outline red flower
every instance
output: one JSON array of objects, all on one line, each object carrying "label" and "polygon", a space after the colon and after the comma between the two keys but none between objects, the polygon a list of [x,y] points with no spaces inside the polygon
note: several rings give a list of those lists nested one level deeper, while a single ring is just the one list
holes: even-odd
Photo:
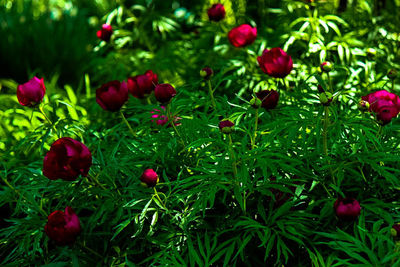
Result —
[{"label": "red flower", "polygon": [[146,169],[143,173],[140,178],[141,182],[145,184],[146,186],[151,187],[155,187],[159,180],[159,178],[156,172],[152,169]]},{"label": "red flower", "polygon": [[176,91],[174,87],[172,85],[168,84],[158,84],[155,88],[155,98],[161,103],[167,103],[176,95]]},{"label": "red flower", "polygon": [[129,77],[127,81],[128,90],[134,97],[139,98],[144,98],[145,96],[146,95],[151,93],[155,88],[158,82],[158,76],[150,70],[147,70],[144,75],[138,75],[133,77]]},{"label": "red flower", "polygon": [[20,104],[24,106],[29,106],[31,107],[36,105],[40,103],[42,100],[44,96],[46,89],[45,87],[43,78],[40,79],[36,77],[34,77],[25,83],[17,86],[17,97]]},{"label": "red flower", "polygon": [[207,13],[210,20],[213,21],[217,22],[223,19],[224,18],[226,13],[225,10],[224,6],[221,4],[220,3],[212,5],[212,7],[208,9]]},{"label": "red flower", "polygon": [[388,123],[397,116],[400,111],[400,97],[395,94],[389,92],[385,90],[380,90],[362,97],[362,100],[369,102],[369,111],[376,113],[378,121],[384,125]]},{"label": "red flower", "polygon": [[254,27],[254,28],[247,24],[243,24],[239,26],[232,29],[228,34],[228,38],[232,45],[236,47],[243,47],[252,44],[255,40],[257,36],[257,28]]},{"label": "red flower", "polygon": [[65,212],[58,210],[55,211],[48,216],[48,220],[44,228],[45,232],[49,237],[51,239],[55,241],[57,245],[63,246],[72,244],[76,239],[76,237],[81,233],[81,227],[79,219],[71,207],[67,206],[65,209]]},{"label": "red flower", "polygon": [[128,88],[126,82],[120,82],[115,80],[102,85],[102,86],[96,90],[96,101],[104,110],[113,111],[119,111],[122,106],[128,99]]},{"label": "red flower", "polygon": [[340,198],[335,201],[334,205],[334,209],[336,214],[339,219],[348,220],[353,220],[357,218],[360,215],[361,209],[359,202],[356,199],[352,198]]},{"label": "red flower", "polygon": [[[166,115],[162,115],[162,114],[166,107],[162,106],[161,107],[162,110],[156,109],[152,109],[154,110],[149,112],[154,115],[151,115],[151,118],[156,119],[158,119],[155,121],[157,125],[161,125],[161,126],[165,125],[168,121],[168,119]],[[175,126],[178,126],[182,124],[180,123],[176,122],[182,118],[178,117],[175,116],[174,118],[174,122]],[[167,126],[170,127],[172,126],[171,123]],[[151,120],[151,122],[154,122],[154,120]]]},{"label": "red flower", "polygon": [[113,33],[112,26],[108,24],[103,24],[101,30],[98,30],[97,33],[97,37],[102,40],[107,41],[105,42],[109,41],[112,34]]},{"label": "red flower", "polygon": [[90,151],[85,145],[78,141],[68,137],[64,137],[59,139],[52,144],[50,149],[47,153],[44,159],[43,164],[43,175],[52,180],[61,179],[69,181],[75,180],[79,175],[87,176],[89,170],[92,163],[92,156]]},{"label": "red flower", "polygon": [[257,60],[263,72],[267,74],[272,77],[279,78],[284,78],[290,73],[293,68],[293,62],[290,56],[285,53],[281,48],[276,47],[269,50],[267,49],[264,50],[262,56],[257,57]]},{"label": "red flower", "polygon": [[266,110],[273,109],[277,106],[279,99],[279,94],[277,91],[273,90],[264,90],[256,93],[257,98],[261,100],[262,102],[261,107],[265,108]]}]

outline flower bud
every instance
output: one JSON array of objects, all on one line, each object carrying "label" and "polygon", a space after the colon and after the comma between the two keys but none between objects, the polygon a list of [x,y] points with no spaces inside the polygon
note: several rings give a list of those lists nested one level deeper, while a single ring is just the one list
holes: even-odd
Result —
[{"label": "flower bud", "polygon": [[205,80],[209,80],[213,75],[213,71],[210,67],[206,67],[200,70],[200,76],[204,78]]},{"label": "flower bud", "polygon": [[333,68],[332,62],[331,64],[328,60],[327,62],[323,62],[320,66],[320,67],[322,71],[327,73],[331,71]]},{"label": "flower bud", "polygon": [[387,77],[392,80],[395,80],[396,79],[398,75],[398,71],[395,69],[390,69],[388,73],[387,72]]},{"label": "flower bud", "polygon": [[172,85],[168,84],[158,84],[155,88],[155,97],[160,103],[165,104],[169,102],[176,94],[176,90],[175,89]]},{"label": "flower bud", "polygon": [[18,100],[21,105],[26,106],[32,107],[35,106],[41,102],[44,96],[46,89],[45,87],[43,77],[42,79],[36,78],[38,77],[34,77],[25,83],[17,86],[17,96]]},{"label": "flower bud", "polygon": [[71,245],[75,241],[77,236],[81,233],[81,227],[79,219],[72,208],[67,206],[65,209],[65,212],[58,210],[53,212],[48,216],[48,220],[44,228],[45,232],[56,244],[60,246]]},{"label": "flower bud", "polygon": [[357,106],[358,106],[358,109],[363,112],[368,111],[368,110],[370,106],[370,105],[367,101],[363,100],[360,100]]},{"label": "flower bud", "polygon": [[102,40],[108,42],[110,39],[113,32],[112,27],[111,25],[107,24],[103,24],[101,29],[98,31],[97,32],[97,37]]},{"label": "flower bud", "polygon": [[257,97],[253,97],[250,101],[250,104],[252,107],[257,109],[258,108],[262,105],[262,101],[258,98]]},{"label": "flower bud", "polygon": [[220,129],[222,133],[226,134],[230,134],[233,130],[235,124],[229,120],[227,119],[220,121],[219,125],[219,129]]},{"label": "flower bud", "polygon": [[144,185],[148,187],[154,187],[159,182],[159,178],[156,172],[152,169],[146,169],[143,173],[140,178],[140,180],[142,183]]},{"label": "flower bud", "polygon": [[344,220],[353,220],[357,218],[360,215],[361,209],[359,202],[356,199],[352,198],[340,198],[335,201],[334,205],[334,209],[336,214],[339,219]]},{"label": "flower bud", "polygon": [[273,90],[263,90],[261,91],[256,93],[257,98],[261,100],[262,102],[261,107],[262,107],[267,110],[273,109],[277,106],[279,99],[279,94],[277,91]]},{"label": "flower bud", "polygon": [[393,227],[391,229],[391,235],[394,237],[400,237],[400,223],[393,225]]},{"label": "flower bud", "polygon": [[218,3],[219,4],[213,4],[211,8],[208,9],[207,13],[210,20],[211,21],[213,21],[217,22],[223,19],[224,18],[226,13],[225,10],[224,6],[222,4]]},{"label": "flower bud", "polygon": [[331,103],[333,95],[329,92],[323,92],[319,95],[319,99],[321,103],[322,104],[326,106],[327,106]]}]

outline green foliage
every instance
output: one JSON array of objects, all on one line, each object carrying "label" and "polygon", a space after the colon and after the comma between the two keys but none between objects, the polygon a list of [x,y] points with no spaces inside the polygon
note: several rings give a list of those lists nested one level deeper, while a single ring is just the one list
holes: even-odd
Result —
[{"label": "green foliage", "polygon": [[[361,96],[383,88],[399,95],[398,80],[391,81],[385,76],[389,68],[399,68],[398,32],[399,20],[393,18],[391,7],[399,4],[388,0],[388,7],[379,9],[370,1],[353,1],[345,12],[339,14],[333,1],[304,2],[288,0],[280,2],[231,0],[223,1],[227,9],[227,20],[216,23],[209,22],[205,13],[211,1],[118,1],[116,6],[104,1],[103,7],[109,11],[101,21],[113,25],[114,33],[109,43],[92,40],[96,30],[88,27],[84,13],[72,19],[78,24],[52,20],[53,28],[41,31],[47,17],[33,21],[27,33],[14,36],[16,46],[37,32],[44,48],[33,46],[20,55],[16,47],[6,57],[22,63],[25,74],[33,72],[26,64],[36,51],[49,61],[39,61],[39,73],[45,73],[46,94],[42,106],[50,122],[36,109],[19,106],[15,93],[18,83],[8,77],[1,79],[0,138],[0,209],[0,265],[41,266],[380,266],[400,266],[399,242],[389,234],[392,226],[400,221],[399,205],[400,117],[381,127],[372,116],[356,109]],[[148,68],[158,74],[160,83],[172,83],[178,92],[169,105],[172,115],[180,118],[176,127],[161,126],[152,121],[150,112],[160,108],[152,95],[148,101],[131,97],[121,110],[134,130],[132,134],[118,112],[106,112],[96,103],[95,89],[105,82],[145,73]],[[42,173],[43,158],[58,136],[71,137],[85,143],[94,157],[88,177],[80,177],[74,181],[48,180]],[[73,207],[81,222],[83,232],[72,246],[56,247],[43,231],[47,215],[56,210],[63,210],[67,206]],[[257,59],[264,49],[283,46],[294,62],[294,70],[284,80],[271,78],[259,70]],[[226,37],[230,28],[240,23],[252,23],[258,26],[258,37],[254,44],[244,48],[233,48]],[[337,197],[355,197],[363,207],[361,214],[355,221],[344,221],[335,216],[333,205]],[[280,101],[274,110],[256,110],[248,103],[255,93],[264,89],[280,91]],[[154,189],[141,186],[139,177],[146,168],[154,168],[161,180]],[[210,82],[217,106],[211,106],[207,82],[201,80],[198,71],[208,65],[215,71]],[[228,136],[219,132],[218,124],[225,117],[235,123],[235,131]],[[320,105],[318,84],[334,95],[330,106]],[[14,31],[23,32],[24,24],[17,24],[1,28],[7,37]],[[333,62],[333,70],[328,74],[319,72],[319,64],[326,60]],[[17,22],[18,9],[5,12],[11,22]],[[69,67],[53,63],[62,58],[78,64]],[[89,1],[75,1],[75,5],[85,7],[96,4]],[[80,38],[64,43],[63,39],[76,33]],[[72,45],[71,53],[63,55],[58,52]],[[93,46],[93,52],[86,51],[87,43]],[[46,36],[56,34],[55,42]],[[86,41],[79,45],[77,39]]]}]

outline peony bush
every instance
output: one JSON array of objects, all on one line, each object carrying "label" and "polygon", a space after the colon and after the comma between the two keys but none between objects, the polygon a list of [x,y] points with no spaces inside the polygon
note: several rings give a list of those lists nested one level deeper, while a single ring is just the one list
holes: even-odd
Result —
[{"label": "peony bush", "polygon": [[[89,49],[94,58],[76,86],[61,83],[39,69],[31,71],[25,80],[0,79],[3,106],[0,110],[1,191],[0,198],[0,264],[4,266],[400,266],[400,260],[400,162],[400,90],[397,73],[399,58],[396,26],[400,26],[392,11],[399,3],[366,1],[345,6],[328,1],[282,1],[278,3],[223,0],[219,2],[201,1],[176,2],[140,1],[135,4],[125,1],[115,3],[92,29],[96,41]],[[371,25],[370,17],[380,17]]]}]

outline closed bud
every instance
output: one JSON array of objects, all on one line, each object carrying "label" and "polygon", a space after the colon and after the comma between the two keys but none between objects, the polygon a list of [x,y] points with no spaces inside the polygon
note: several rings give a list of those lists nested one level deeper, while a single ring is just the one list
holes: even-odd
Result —
[{"label": "closed bud", "polygon": [[229,134],[233,131],[234,125],[234,123],[229,120],[225,119],[225,120],[220,121],[219,125],[219,129],[225,134]]},{"label": "closed bud", "polygon": [[393,225],[393,227],[391,229],[391,235],[394,237],[400,237],[400,223]]},{"label": "closed bud", "polygon": [[392,80],[396,79],[398,75],[398,71],[395,69],[390,69],[388,73],[387,72],[387,77]]},{"label": "closed bud", "polygon": [[319,99],[321,103],[322,104],[326,106],[327,106],[331,103],[332,99],[332,94],[329,92],[324,92],[319,95]]},{"label": "closed bud", "polygon": [[250,101],[250,104],[252,107],[257,109],[258,108],[262,105],[262,101],[258,98],[257,97],[253,97]]},{"label": "closed bud", "polygon": [[358,106],[358,109],[363,112],[368,111],[368,110],[370,106],[370,105],[367,101],[363,100],[360,100],[357,106]]},{"label": "closed bud", "polygon": [[206,67],[200,70],[200,76],[206,80],[209,80],[213,75],[213,71],[210,67]]},{"label": "closed bud", "polygon": [[332,63],[331,63],[327,61],[328,62],[324,62],[320,65],[321,71],[328,73],[329,72],[333,69],[333,67]]},{"label": "closed bud", "polygon": [[159,178],[156,172],[152,169],[146,169],[143,173],[140,178],[140,180],[142,183],[144,185],[148,187],[154,187],[159,182]]}]

